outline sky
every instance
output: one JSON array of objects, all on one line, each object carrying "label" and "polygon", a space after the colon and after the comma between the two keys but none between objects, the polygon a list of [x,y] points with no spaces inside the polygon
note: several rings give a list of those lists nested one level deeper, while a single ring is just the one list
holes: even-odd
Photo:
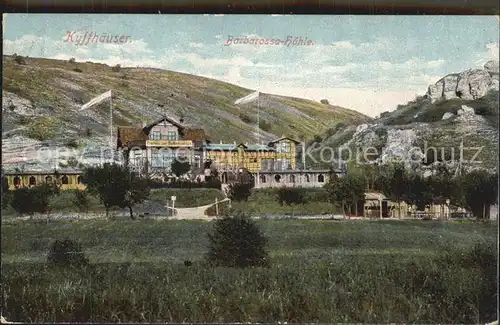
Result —
[{"label": "sky", "polygon": [[[425,93],[428,87],[447,74],[459,72],[472,68],[481,68],[489,60],[499,60],[499,21],[497,16],[419,16],[251,15],[165,15],[9,14],[4,16],[3,49],[5,54],[16,53],[23,56],[98,62],[125,67],[152,67],[182,72],[216,79],[263,92],[316,100],[327,99],[332,104],[354,109],[370,116],[376,116]],[[282,42],[278,44],[228,44],[227,39],[236,38],[279,40],[286,41],[288,37],[304,39],[306,45],[295,45]],[[78,44],[76,36],[83,36],[85,32],[112,37],[125,42],[111,43],[101,42]]]}]

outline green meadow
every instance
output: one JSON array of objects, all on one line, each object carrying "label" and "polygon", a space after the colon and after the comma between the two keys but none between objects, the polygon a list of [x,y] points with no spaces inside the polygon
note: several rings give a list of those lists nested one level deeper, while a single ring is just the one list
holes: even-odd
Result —
[{"label": "green meadow", "polygon": [[[490,322],[496,319],[497,265],[497,223],[416,221],[364,221],[260,220],[256,221],[268,239],[271,267],[265,268],[232,269],[208,267],[203,260],[208,248],[208,233],[214,222],[171,220],[130,220],[125,218],[116,220],[44,221],[5,221],[2,225],[2,274],[3,314],[9,321],[32,322],[285,322],[359,323],[473,323]],[[79,240],[91,265],[81,269],[54,268],[46,263],[49,246],[55,239]],[[192,266],[185,266],[184,261],[192,261]]]}]

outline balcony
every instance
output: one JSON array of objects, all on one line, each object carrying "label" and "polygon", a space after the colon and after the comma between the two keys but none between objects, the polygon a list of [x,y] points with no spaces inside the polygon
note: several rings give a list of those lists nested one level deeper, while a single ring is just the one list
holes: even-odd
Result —
[{"label": "balcony", "polygon": [[184,147],[189,148],[193,147],[193,141],[189,140],[146,140],[146,147]]}]

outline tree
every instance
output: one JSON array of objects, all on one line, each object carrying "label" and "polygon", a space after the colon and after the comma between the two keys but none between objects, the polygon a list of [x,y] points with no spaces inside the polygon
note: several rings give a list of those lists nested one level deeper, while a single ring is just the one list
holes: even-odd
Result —
[{"label": "tree", "polygon": [[176,159],[172,162],[171,167],[172,173],[178,178],[184,175],[190,171],[191,167],[189,163],[190,162],[182,162],[177,159]]},{"label": "tree", "polygon": [[1,175],[1,191],[2,191],[1,195],[2,205],[2,209],[5,209],[9,204],[11,196],[10,194],[11,194],[9,189],[8,180],[6,176],[4,176],[4,172],[2,168]]},{"label": "tree", "polygon": [[76,61],[74,57],[71,58],[67,61],[70,63],[75,63]]},{"label": "tree", "polygon": [[468,173],[462,177],[463,195],[464,193],[464,201],[466,205],[475,216],[487,219],[489,216],[489,207],[497,202],[498,194],[498,174],[491,174],[483,170],[475,170]]},{"label": "tree", "polygon": [[75,195],[73,199],[73,204],[82,212],[88,213],[90,202],[88,194],[88,192],[79,190],[78,190],[74,192]]},{"label": "tree", "polygon": [[105,207],[107,217],[109,214],[109,209],[114,206],[122,208],[128,208],[130,212],[130,217],[134,220],[133,211],[133,205],[144,201],[150,195],[150,189],[147,179],[140,178],[136,173],[132,173],[129,168],[115,164],[106,163],[101,167],[90,167],[84,170],[83,178],[89,192],[98,196],[101,202]]},{"label": "tree", "polygon": [[267,238],[262,234],[260,229],[257,224],[246,215],[239,214],[233,217],[226,216],[216,221],[212,232],[208,234],[209,242],[209,251],[206,257],[208,263],[213,266],[234,267],[250,267],[269,266],[267,247]]},{"label": "tree", "polygon": [[118,72],[122,69],[121,68],[120,64],[118,64],[114,66],[113,65],[112,70],[114,72]]},{"label": "tree", "polygon": [[403,165],[401,164],[395,164],[390,166],[388,171],[383,172],[380,177],[379,184],[382,188],[383,193],[388,197],[395,201],[398,205],[398,217],[401,218],[401,203],[407,195],[408,189],[408,175]]},{"label": "tree", "polygon": [[243,183],[238,182],[234,183],[231,183],[228,187],[228,196],[231,200],[238,201],[247,201],[251,194],[252,185],[254,184],[250,183]]},{"label": "tree", "polygon": [[50,184],[41,184],[43,185],[36,186],[32,188],[21,188],[16,190],[12,192],[12,196],[10,204],[13,209],[20,215],[26,214],[41,213],[50,213],[50,198],[58,192],[54,185]]},{"label": "tree", "polygon": [[341,207],[344,215],[346,214],[346,207],[350,214],[353,210],[357,216],[358,210],[357,212],[358,201],[364,199],[365,187],[364,180],[355,174],[349,174],[344,177],[336,177],[330,178],[329,182],[325,186],[330,200]]},{"label": "tree", "polygon": [[423,211],[429,205],[433,203],[433,198],[434,194],[432,191],[432,185],[429,178],[425,178],[418,174],[414,174],[406,179],[408,186],[407,192],[405,194],[405,198],[408,203],[412,205],[416,205],[418,211]]}]

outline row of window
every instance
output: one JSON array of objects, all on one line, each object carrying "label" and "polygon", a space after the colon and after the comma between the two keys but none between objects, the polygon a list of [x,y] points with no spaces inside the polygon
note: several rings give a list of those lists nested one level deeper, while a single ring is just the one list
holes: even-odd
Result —
[{"label": "row of window", "polygon": [[152,133],[151,131],[150,139],[153,140],[165,140],[174,141],[178,140],[178,133],[175,131],[168,131],[167,134],[163,134],[159,131],[153,131]]},{"label": "row of window", "polygon": [[[324,183],[325,180],[324,175],[321,174],[317,176],[317,182],[320,183]],[[295,183],[296,181],[295,175],[288,175],[288,182],[291,183]],[[282,179],[282,176],[280,175],[276,175],[274,176],[274,180],[276,183],[280,183]],[[267,176],[265,175],[260,175],[260,182],[262,183],[266,183],[267,181]],[[305,178],[306,182],[310,182],[311,180],[310,176],[309,175],[305,175]]]},{"label": "row of window", "polygon": [[[16,175],[13,179],[13,184],[16,188],[17,187],[21,186],[21,177],[17,176]],[[36,177],[32,176],[30,176],[28,180],[29,187],[30,186],[36,186],[37,182]],[[61,184],[65,185],[70,184],[70,179],[68,176],[64,175],[61,178]],[[53,177],[51,176],[46,176],[45,179],[45,183],[53,183]],[[77,184],[82,184],[82,177],[78,175],[77,180]]]}]

